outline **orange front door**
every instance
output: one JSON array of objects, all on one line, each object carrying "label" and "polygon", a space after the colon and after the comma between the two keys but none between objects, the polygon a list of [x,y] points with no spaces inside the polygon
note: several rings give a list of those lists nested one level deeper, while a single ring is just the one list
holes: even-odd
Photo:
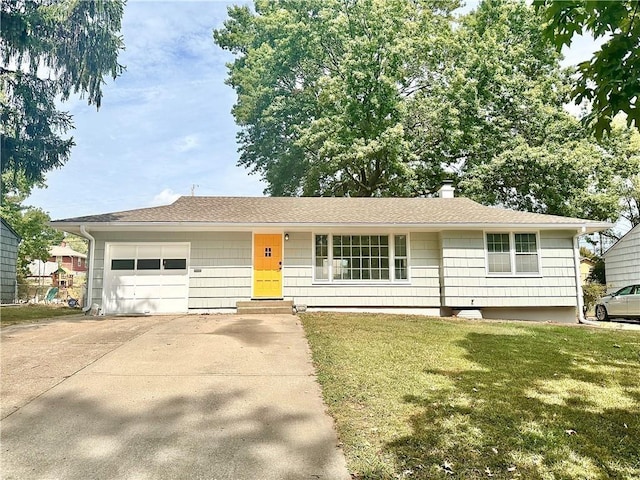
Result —
[{"label": "orange front door", "polygon": [[282,234],[254,234],[254,281],[253,298],[282,298]]}]

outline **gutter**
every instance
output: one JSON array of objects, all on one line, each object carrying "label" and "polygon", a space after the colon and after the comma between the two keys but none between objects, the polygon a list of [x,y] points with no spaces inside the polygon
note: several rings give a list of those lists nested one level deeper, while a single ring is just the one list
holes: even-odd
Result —
[{"label": "gutter", "polygon": [[585,323],[584,308],[584,303],[580,269],[579,241],[579,237],[587,232],[586,226],[582,226],[573,237],[574,261],[574,268],[576,284],[576,295],[578,311],[578,323]]},{"label": "gutter", "polygon": [[[375,223],[353,222],[292,222],[214,222],[180,221],[151,221],[147,222],[131,221],[109,221],[107,222],[92,222],[92,230],[97,231],[122,230],[140,231],[165,229],[172,231],[179,229],[187,231],[253,231],[257,229],[272,230],[309,231],[315,229],[341,229],[346,230],[354,228],[365,229],[380,228],[392,230],[403,229],[423,229],[429,231],[462,230],[477,229],[501,231],[557,230],[574,230],[578,227],[582,229],[583,233],[592,233],[612,227],[612,223],[600,222],[593,222],[588,224],[572,223],[513,223],[505,222],[495,223],[483,222],[435,223],[387,222]],[[49,224],[55,228],[68,231],[69,227],[83,227],[82,223],[55,221]]]},{"label": "gutter", "polygon": [[83,237],[89,240],[89,268],[87,274],[87,292],[85,304],[83,311],[86,315],[91,309],[92,304],[93,282],[94,267],[95,249],[95,238],[86,231],[85,225],[80,225],[80,232]]}]

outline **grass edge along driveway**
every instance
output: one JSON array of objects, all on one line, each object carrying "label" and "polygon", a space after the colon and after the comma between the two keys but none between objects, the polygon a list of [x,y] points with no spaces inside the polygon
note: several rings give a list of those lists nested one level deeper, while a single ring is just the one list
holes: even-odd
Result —
[{"label": "grass edge along driveway", "polygon": [[600,330],[586,327],[512,322],[496,322],[386,315],[310,313],[301,316],[328,409],[334,418],[352,476],[358,479],[429,479],[434,478],[489,479],[632,479],[640,477],[640,332]]},{"label": "grass edge along driveway", "polygon": [[48,320],[57,317],[71,315],[82,315],[83,311],[78,308],[71,308],[65,305],[22,304],[24,305],[13,305],[0,307],[0,326],[5,327],[10,325],[36,323],[42,320]]}]

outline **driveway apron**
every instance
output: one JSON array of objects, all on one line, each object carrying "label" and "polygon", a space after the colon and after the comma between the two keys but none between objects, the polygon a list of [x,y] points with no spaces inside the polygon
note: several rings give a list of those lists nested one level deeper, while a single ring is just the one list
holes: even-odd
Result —
[{"label": "driveway apron", "polygon": [[3,419],[1,427],[2,479],[279,479],[350,479],[330,416],[326,414],[301,325],[293,315],[201,316],[190,315],[158,322],[150,329],[123,342],[47,390]]}]

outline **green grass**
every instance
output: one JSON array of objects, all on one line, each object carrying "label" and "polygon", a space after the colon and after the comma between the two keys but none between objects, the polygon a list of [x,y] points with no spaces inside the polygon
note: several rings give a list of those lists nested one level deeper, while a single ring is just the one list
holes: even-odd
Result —
[{"label": "green grass", "polygon": [[301,316],[313,355],[326,404],[335,420],[351,473],[361,479],[454,479],[640,479],[640,332],[602,330],[584,327],[510,322],[473,321],[401,316],[350,314],[306,314]]},{"label": "green grass", "polygon": [[67,315],[83,313],[80,309],[73,309],[66,306],[56,305],[40,305],[29,304],[17,306],[4,306],[0,308],[0,325],[4,327],[7,326],[22,323],[34,323],[40,320]]}]

